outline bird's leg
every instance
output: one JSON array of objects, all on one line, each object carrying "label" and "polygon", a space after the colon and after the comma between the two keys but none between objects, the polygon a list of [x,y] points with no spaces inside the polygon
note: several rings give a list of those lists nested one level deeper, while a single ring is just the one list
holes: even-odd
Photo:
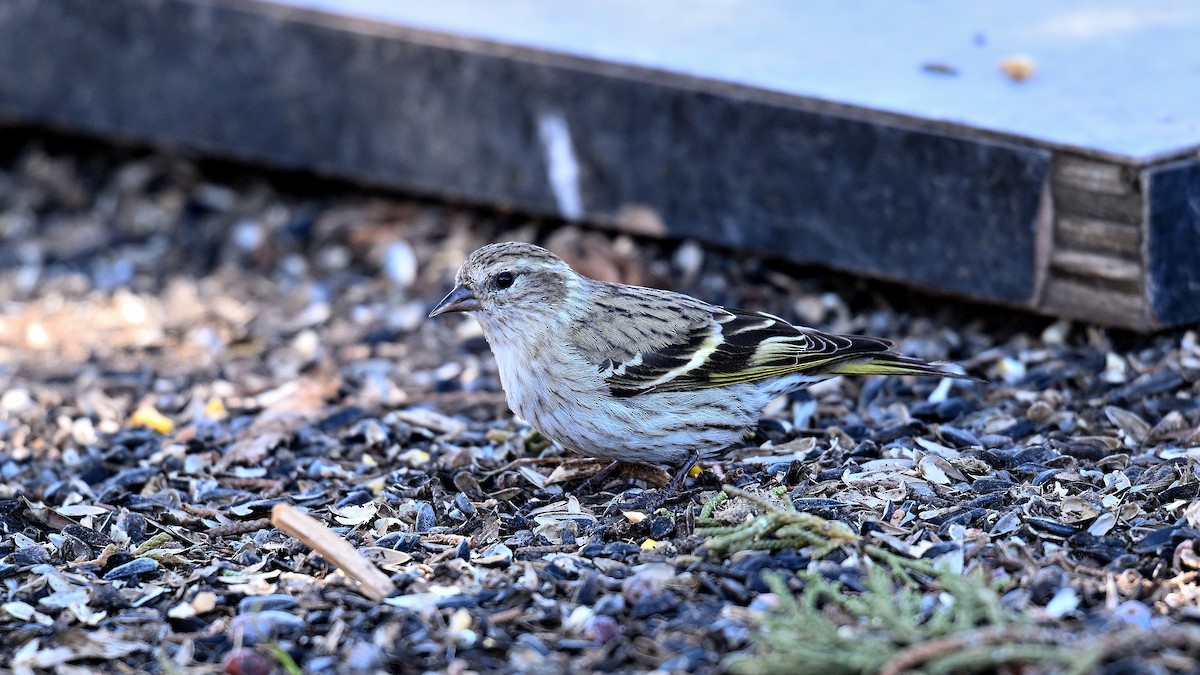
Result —
[{"label": "bird's leg", "polygon": [[589,495],[599,491],[607,480],[612,476],[623,463],[620,461],[613,461],[605,467],[599,472],[582,482],[576,490],[576,494],[585,495]]},{"label": "bird's leg", "polygon": [[699,452],[694,452],[688,459],[677,473],[672,477],[670,481],[661,491],[666,493],[668,497],[678,492],[691,471],[697,464],[702,456]]},{"label": "bird's leg", "polygon": [[674,497],[679,493],[692,469],[699,461],[701,457],[700,452],[694,452],[665,486],[652,493],[644,493],[630,502],[623,504],[618,508],[622,510],[638,510],[653,511]]}]

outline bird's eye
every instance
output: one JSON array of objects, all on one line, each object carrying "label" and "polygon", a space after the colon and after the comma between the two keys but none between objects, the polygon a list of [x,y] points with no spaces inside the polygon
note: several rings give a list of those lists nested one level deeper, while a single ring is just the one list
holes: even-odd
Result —
[{"label": "bird's eye", "polygon": [[513,273],[506,271],[504,271],[497,274],[494,279],[495,286],[499,289],[507,289],[514,283],[515,277]]}]

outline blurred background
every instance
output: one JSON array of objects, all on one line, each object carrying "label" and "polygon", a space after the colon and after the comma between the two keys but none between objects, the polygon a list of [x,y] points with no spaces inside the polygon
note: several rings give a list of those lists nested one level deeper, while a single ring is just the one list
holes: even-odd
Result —
[{"label": "blurred background", "polygon": [[1193,207],[1200,142],[1200,50],[1195,43],[1200,11],[1192,2],[1161,2],[1147,8],[1116,0],[1069,3],[865,3],[848,10],[836,2],[487,2],[399,3],[365,0],[122,0],[111,2],[10,0],[0,21],[0,114],[19,122],[185,149],[207,157],[238,160],[443,199],[655,237],[682,238],[907,284],[928,291],[1145,331],[1200,319],[1200,223]]}]

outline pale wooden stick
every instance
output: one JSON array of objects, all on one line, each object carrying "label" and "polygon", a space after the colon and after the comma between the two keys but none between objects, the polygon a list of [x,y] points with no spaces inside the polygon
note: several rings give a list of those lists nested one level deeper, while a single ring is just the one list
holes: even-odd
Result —
[{"label": "pale wooden stick", "polygon": [[285,502],[273,506],[271,524],[296,538],[324,557],[329,562],[360,584],[364,595],[376,601],[386,598],[396,590],[390,578],[364,557],[347,541],[323,524]]}]

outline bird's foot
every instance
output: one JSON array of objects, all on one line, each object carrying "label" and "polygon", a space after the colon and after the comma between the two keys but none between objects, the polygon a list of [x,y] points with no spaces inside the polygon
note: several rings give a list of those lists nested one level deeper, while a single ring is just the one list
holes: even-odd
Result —
[{"label": "bird's foot", "polygon": [[644,492],[629,502],[615,504],[616,509],[622,511],[642,511],[653,512],[666,503],[679,496],[682,488],[687,478],[700,459],[700,453],[694,453],[672,477],[668,483],[660,489],[650,492]]},{"label": "bird's foot", "polygon": [[575,491],[577,495],[590,495],[596,493],[603,487],[605,482],[620,468],[623,462],[619,461],[613,461],[594,475],[582,482]]}]

